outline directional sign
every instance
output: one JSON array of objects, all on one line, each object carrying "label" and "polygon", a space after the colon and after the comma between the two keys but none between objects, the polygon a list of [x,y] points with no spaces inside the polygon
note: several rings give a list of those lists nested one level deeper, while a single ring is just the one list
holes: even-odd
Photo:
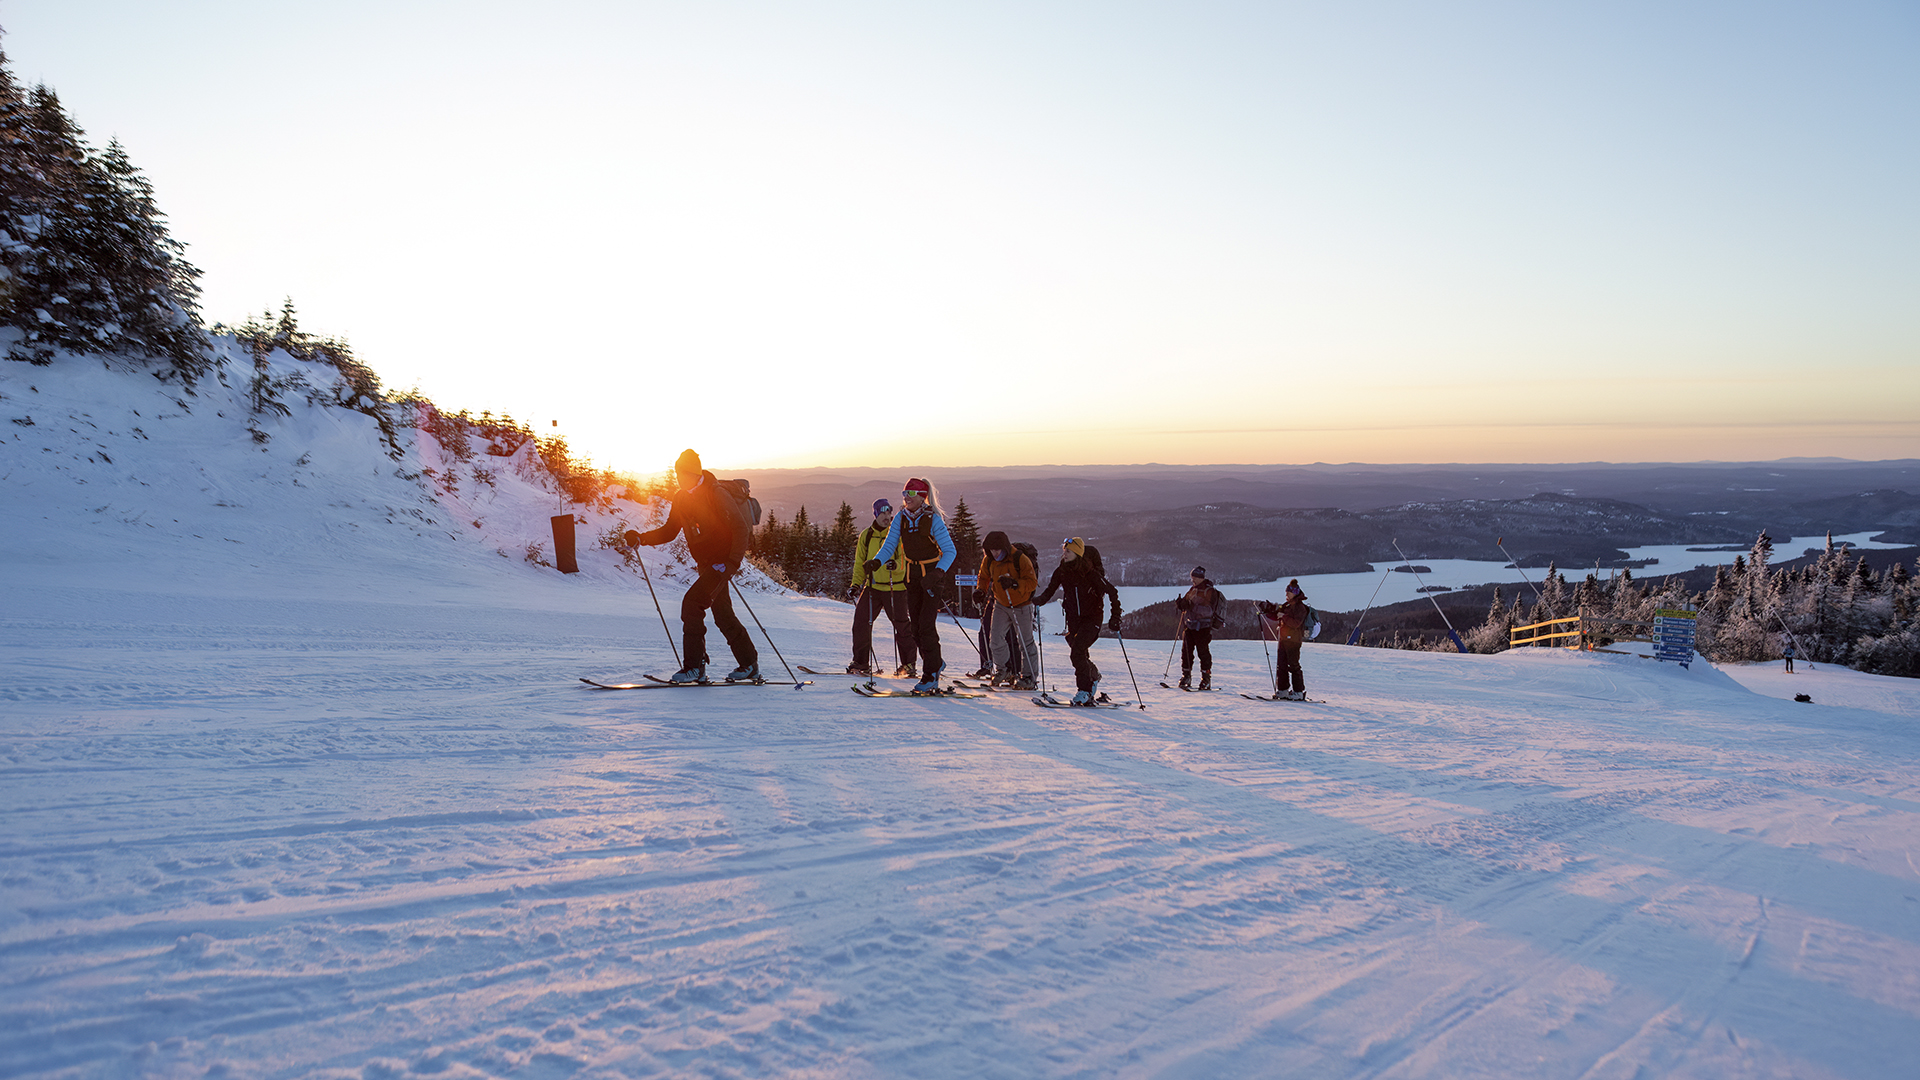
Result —
[{"label": "directional sign", "polygon": [[1681,609],[1657,609],[1654,621],[1655,656],[1656,660],[1677,662],[1685,669],[1695,654],[1695,638],[1697,626],[1697,612]]}]

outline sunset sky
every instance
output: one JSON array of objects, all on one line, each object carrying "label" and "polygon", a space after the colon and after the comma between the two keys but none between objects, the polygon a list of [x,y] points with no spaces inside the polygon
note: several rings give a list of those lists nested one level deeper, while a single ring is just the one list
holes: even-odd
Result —
[{"label": "sunset sky", "polygon": [[688,444],[727,468],[815,465],[1743,460],[1795,456],[1920,457],[1920,13],[1913,3],[730,3],[192,0],[0,0],[4,45],[17,80],[51,85],[98,146],[117,136],[148,175],[204,280],[206,318],[236,322],[293,297],[307,329],[345,337],[389,385],[559,429],[603,466],[656,471]]}]

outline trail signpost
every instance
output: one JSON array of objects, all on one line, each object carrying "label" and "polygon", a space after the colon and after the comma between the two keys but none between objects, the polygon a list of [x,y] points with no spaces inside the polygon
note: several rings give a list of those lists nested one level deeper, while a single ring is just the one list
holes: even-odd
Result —
[{"label": "trail signpost", "polygon": [[1685,669],[1695,654],[1695,636],[1697,624],[1697,611],[1664,608],[1656,610],[1654,622],[1654,655],[1657,660],[1678,662]]}]

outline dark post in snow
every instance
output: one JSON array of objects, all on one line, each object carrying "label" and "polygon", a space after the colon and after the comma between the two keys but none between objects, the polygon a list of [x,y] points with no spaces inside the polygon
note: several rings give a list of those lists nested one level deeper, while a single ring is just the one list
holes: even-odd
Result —
[{"label": "dark post in snow", "polygon": [[564,574],[578,573],[575,549],[575,522],[572,513],[551,516],[551,524],[554,538],[555,556],[555,566]]}]

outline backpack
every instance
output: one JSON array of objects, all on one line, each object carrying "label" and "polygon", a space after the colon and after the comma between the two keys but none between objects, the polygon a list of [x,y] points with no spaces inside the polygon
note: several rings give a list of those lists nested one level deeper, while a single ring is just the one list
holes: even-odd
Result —
[{"label": "backpack", "polygon": [[744,556],[753,529],[760,524],[762,513],[761,504],[750,493],[750,482],[745,479],[720,480],[716,477],[715,482],[720,496],[715,499],[716,504],[728,518],[732,529],[731,562],[738,566]]},{"label": "backpack", "polygon": [[1317,637],[1321,630],[1321,619],[1317,610],[1309,606],[1306,611],[1306,618],[1303,624],[1303,629],[1307,638],[1312,639]]},{"label": "backpack", "polygon": [[1012,546],[1015,552],[1026,555],[1037,576],[1040,567],[1037,546],[1027,542],[1014,542]]}]

